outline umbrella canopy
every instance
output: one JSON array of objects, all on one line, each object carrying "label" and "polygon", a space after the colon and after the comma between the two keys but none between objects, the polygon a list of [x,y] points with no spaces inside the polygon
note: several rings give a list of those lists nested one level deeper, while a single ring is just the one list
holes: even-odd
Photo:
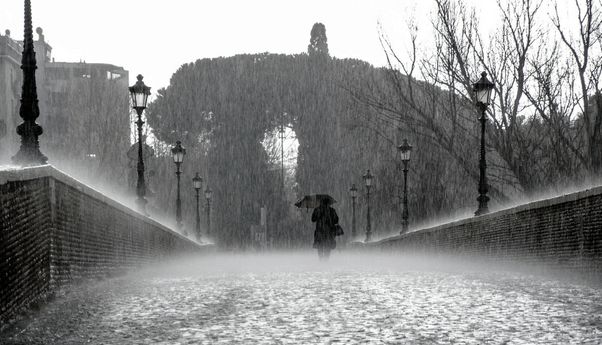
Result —
[{"label": "umbrella canopy", "polygon": [[335,199],[329,195],[325,194],[317,194],[315,195],[307,195],[305,196],[295,204],[296,207],[301,208],[314,208],[318,207],[323,199],[327,200],[329,205],[336,203]]}]

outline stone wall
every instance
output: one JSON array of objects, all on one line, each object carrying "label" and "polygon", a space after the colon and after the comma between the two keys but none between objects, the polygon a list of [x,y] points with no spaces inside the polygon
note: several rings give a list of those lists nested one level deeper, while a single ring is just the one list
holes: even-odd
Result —
[{"label": "stone wall", "polygon": [[477,217],[470,218],[389,238],[370,245],[384,250],[407,251],[484,257],[499,261],[532,264],[555,271],[569,272],[597,282],[602,282],[602,186],[592,189],[527,204]]},{"label": "stone wall", "polygon": [[82,279],[101,278],[124,272],[132,268],[173,255],[202,251],[204,247],[90,188],[49,166],[23,169],[0,171],[0,327],[33,304],[43,302],[60,288]]}]

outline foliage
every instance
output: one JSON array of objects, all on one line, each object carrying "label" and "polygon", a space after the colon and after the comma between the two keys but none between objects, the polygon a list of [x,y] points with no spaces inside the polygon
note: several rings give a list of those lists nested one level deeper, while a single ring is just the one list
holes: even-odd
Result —
[{"label": "foliage", "polygon": [[[466,155],[476,144],[476,115],[472,86],[483,69],[494,82],[494,101],[489,110],[487,133],[489,177],[492,195],[503,202],[517,197],[517,191],[529,194],[597,177],[602,165],[602,156],[600,152],[602,117],[599,113],[599,79],[602,69],[600,49],[601,20],[599,3],[591,0],[578,0],[572,4],[579,11],[569,26],[561,25],[557,7],[551,18],[545,14],[545,1],[498,1],[498,12],[503,24],[489,39],[481,37],[477,15],[462,0],[434,0],[437,10],[432,19],[434,37],[420,37],[415,25],[408,25],[411,36],[409,56],[399,55],[385,35],[380,36],[389,61],[388,75],[394,95],[373,88],[354,90],[355,98],[375,108],[382,120],[405,127],[408,131],[427,138],[449,154],[466,173],[475,178],[474,158]],[[419,51],[420,43],[434,39],[434,50]],[[556,31],[546,30],[545,22],[552,22]]]},{"label": "foliage", "polygon": [[[555,128],[545,116],[534,116],[534,49],[541,38],[537,20],[541,5],[526,0],[511,6],[499,5],[507,28],[492,40],[495,51],[488,52],[477,33],[474,13],[454,1],[436,0],[438,10],[434,21],[436,53],[425,58],[417,55],[417,36],[413,34],[410,60],[403,60],[383,35],[383,46],[390,60],[389,68],[377,68],[356,59],[339,59],[329,56],[324,26],[318,23],[312,29],[308,54],[289,55],[269,54],[249,54],[200,60],[181,66],[147,111],[148,121],[158,141],[171,144],[180,139],[188,148],[183,181],[189,181],[196,171],[202,171],[214,192],[213,236],[224,247],[248,247],[250,226],[259,223],[260,207],[267,206],[269,235],[274,245],[291,247],[310,244],[313,226],[305,212],[292,209],[289,195],[293,189],[299,198],[306,194],[325,193],[333,195],[347,238],[351,233],[351,199],[348,193],[352,182],[359,187],[357,231],[361,235],[365,226],[365,197],[362,176],[368,168],[376,176],[371,197],[375,238],[400,231],[401,177],[397,147],[405,136],[414,147],[409,176],[410,224],[457,214],[476,207],[479,144],[477,115],[471,88],[482,65],[496,83],[496,103],[491,109],[488,127],[488,173],[494,205],[513,200],[525,193],[534,193],[580,173],[571,166],[577,156],[558,154],[558,145],[578,136],[579,116],[570,120],[554,120]],[[283,122],[295,132],[299,145],[295,176],[282,182],[271,155],[261,143]],[[174,183],[158,184],[158,206],[173,212]],[[193,220],[192,187],[185,186],[185,214]],[[172,181],[173,165],[165,158],[165,169],[159,169],[157,180]]]},{"label": "foliage", "polygon": [[328,56],[329,54],[328,46],[327,42],[326,29],[323,23],[315,23],[312,28],[311,33],[310,43],[308,46],[308,53],[310,56],[315,55],[323,55]]},{"label": "foliage", "polygon": [[48,135],[43,142],[51,161],[54,165],[90,182],[94,185],[126,185],[126,160],[125,153],[129,146],[129,128],[127,115],[129,111],[128,95],[126,85],[121,81],[109,80],[101,77],[76,79],[66,85],[64,90],[50,93],[51,103],[56,112],[47,123],[45,131]]}]

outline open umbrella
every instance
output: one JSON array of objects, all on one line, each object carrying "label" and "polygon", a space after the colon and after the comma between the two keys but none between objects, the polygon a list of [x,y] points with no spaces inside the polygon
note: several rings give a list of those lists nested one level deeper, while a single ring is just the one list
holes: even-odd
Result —
[{"label": "open umbrella", "polygon": [[325,199],[328,201],[328,205],[331,205],[337,202],[336,201],[335,199],[329,195],[325,194],[316,194],[314,195],[307,195],[302,198],[302,199],[295,203],[295,206],[299,208],[308,208],[306,209],[315,208],[319,206],[320,206],[321,200]]}]

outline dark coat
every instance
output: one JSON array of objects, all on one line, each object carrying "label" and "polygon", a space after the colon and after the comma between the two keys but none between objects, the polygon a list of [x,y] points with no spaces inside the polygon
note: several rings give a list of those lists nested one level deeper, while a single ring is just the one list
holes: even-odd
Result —
[{"label": "dark coat", "polygon": [[314,242],[313,247],[318,248],[321,246],[325,246],[334,249],[336,246],[335,236],[336,232],[335,226],[340,221],[337,214],[333,207],[322,205],[316,208],[315,208],[312,214],[312,222],[316,222],[316,227],[314,235]]}]

